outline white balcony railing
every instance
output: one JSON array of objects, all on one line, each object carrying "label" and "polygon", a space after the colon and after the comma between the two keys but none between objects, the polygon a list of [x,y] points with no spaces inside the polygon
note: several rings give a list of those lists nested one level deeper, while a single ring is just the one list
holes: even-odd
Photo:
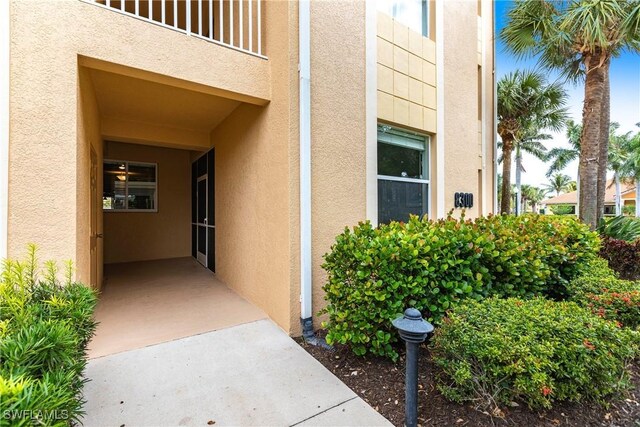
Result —
[{"label": "white balcony railing", "polygon": [[256,56],[264,58],[262,30],[262,0],[82,0],[96,5],[177,31]]}]

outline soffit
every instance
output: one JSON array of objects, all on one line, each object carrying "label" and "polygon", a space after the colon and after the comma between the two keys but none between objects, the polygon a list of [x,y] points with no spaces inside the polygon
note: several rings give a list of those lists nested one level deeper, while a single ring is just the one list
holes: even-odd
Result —
[{"label": "soffit", "polygon": [[239,105],[239,101],[136,78],[94,69],[91,73],[100,113],[103,116],[170,127],[202,131],[211,131]]}]

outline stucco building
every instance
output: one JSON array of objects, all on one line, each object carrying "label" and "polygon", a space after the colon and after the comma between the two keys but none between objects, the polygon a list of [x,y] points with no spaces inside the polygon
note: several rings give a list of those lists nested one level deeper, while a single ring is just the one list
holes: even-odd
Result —
[{"label": "stucco building", "polygon": [[301,332],[301,319],[308,319],[324,306],[322,258],[343,228],[369,218],[373,222],[407,218],[411,212],[437,218],[466,209],[468,218],[495,212],[495,131],[493,3],[489,0],[308,1],[226,0],[16,0],[0,2],[0,20],[0,257],[20,257],[28,241],[39,244],[41,259],[74,259],[77,279],[99,289],[109,280],[104,265],[192,256],[235,292],[262,309],[285,330],[294,335]]}]

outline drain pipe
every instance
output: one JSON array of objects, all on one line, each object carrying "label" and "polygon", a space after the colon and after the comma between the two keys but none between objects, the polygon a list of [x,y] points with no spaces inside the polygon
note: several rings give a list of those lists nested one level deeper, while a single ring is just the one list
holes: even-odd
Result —
[{"label": "drain pipe", "polygon": [[300,156],[300,265],[301,279],[300,283],[301,321],[303,337],[307,340],[315,340],[312,317],[312,261],[311,256],[312,252],[311,241],[311,110],[310,75],[310,0],[301,0],[299,4],[299,106]]}]

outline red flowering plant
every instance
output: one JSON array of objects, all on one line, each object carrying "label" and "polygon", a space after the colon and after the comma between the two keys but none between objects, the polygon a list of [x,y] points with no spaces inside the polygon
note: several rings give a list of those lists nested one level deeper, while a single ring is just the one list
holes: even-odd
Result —
[{"label": "red flowering plant", "polygon": [[640,326],[640,290],[634,290],[622,292],[617,292],[608,290],[604,290],[601,294],[587,294],[586,296],[588,307],[599,316],[603,318],[615,321],[618,325],[638,329]]},{"label": "red flowering plant", "polygon": [[614,321],[617,325],[634,329],[640,328],[640,281],[631,281],[619,279],[611,271],[609,275],[597,274],[588,273],[572,281],[568,288],[571,293],[570,299],[582,306],[590,309],[593,313],[602,318]]}]

